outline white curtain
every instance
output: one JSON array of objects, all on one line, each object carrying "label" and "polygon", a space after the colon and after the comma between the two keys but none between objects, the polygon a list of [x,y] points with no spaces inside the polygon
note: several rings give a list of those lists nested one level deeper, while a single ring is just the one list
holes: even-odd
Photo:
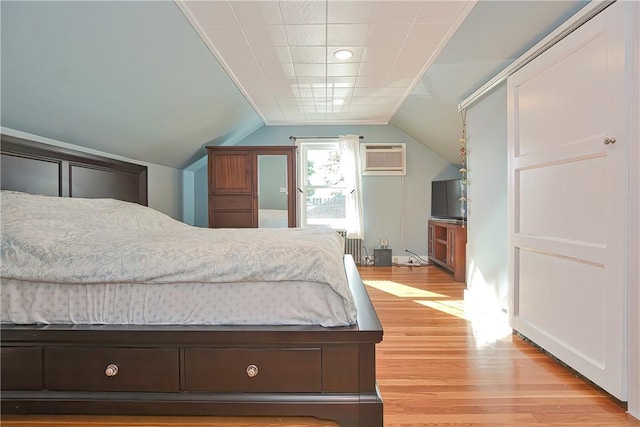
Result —
[{"label": "white curtain", "polygon": [[341,165],[347,189],[346,200],[346,230],[347,238],[360,239],[364,239],[363,224],[362,183],[360,169],[360,162],[359,135],[341,135],[339,138],[339,145],[341,153]]}]

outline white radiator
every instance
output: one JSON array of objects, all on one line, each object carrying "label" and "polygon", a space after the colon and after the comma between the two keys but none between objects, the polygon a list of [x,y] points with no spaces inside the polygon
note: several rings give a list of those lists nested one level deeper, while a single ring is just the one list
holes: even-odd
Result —
[{"label": "white radiator", "polygon": [[361,264],[361,258],[362,240],[358,239],[346,238],[346,230],[342,229],[335,230],[343,237],[344,241],[344,254],[351,254],[356,264],[359,265]]}]

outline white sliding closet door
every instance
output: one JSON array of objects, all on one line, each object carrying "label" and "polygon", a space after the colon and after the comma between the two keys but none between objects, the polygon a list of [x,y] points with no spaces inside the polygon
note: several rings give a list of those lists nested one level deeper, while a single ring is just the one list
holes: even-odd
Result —
[{"label": "white sliding closet door", "polygon": [[510,77],[507,82],[508,102],[509,178],[509,273],[512,292],[512,320],[514,328],[618,398],[626,399],[626,330],[626,242],[628,226],[627,153],[628,142],[625,138],[625,26],[622,2],[618,1]]}]

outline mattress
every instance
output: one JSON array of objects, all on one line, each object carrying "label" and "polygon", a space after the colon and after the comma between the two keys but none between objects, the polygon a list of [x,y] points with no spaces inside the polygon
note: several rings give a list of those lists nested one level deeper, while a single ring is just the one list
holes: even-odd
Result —
[{"label": "mattress", "polygon": [[1,321],[16,323],[138,324],[312,324],[331,326],[355,324],[356,312],[344,270],[342,237],[333,230],[322,227],[274,229],[204,229],[183,224],[147,207],[110,199],[61,198],[2,191],[2,210]]},{"label": "mattress", "polygon": [[289,282],[221,283],[211,284],[195,283],[165,284],[158,286],[143,284],[105,284],[77,285],[24,282],[13,280],[3,280],[1,294],[1,319],[3,323],[22,324],[116,324],[147,325],[318,325],[328,327],[343,326],[351,323],[338,296],[322,284],[310,282]]}]

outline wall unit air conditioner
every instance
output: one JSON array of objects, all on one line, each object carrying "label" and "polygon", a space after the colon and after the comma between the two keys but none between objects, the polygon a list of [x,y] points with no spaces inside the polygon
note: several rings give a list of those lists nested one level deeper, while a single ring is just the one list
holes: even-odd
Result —
[{"label": "wall unit air conditioner", "polygon": [[365,143],[361,145],[362,175],[406,175],[406,143]]}]

